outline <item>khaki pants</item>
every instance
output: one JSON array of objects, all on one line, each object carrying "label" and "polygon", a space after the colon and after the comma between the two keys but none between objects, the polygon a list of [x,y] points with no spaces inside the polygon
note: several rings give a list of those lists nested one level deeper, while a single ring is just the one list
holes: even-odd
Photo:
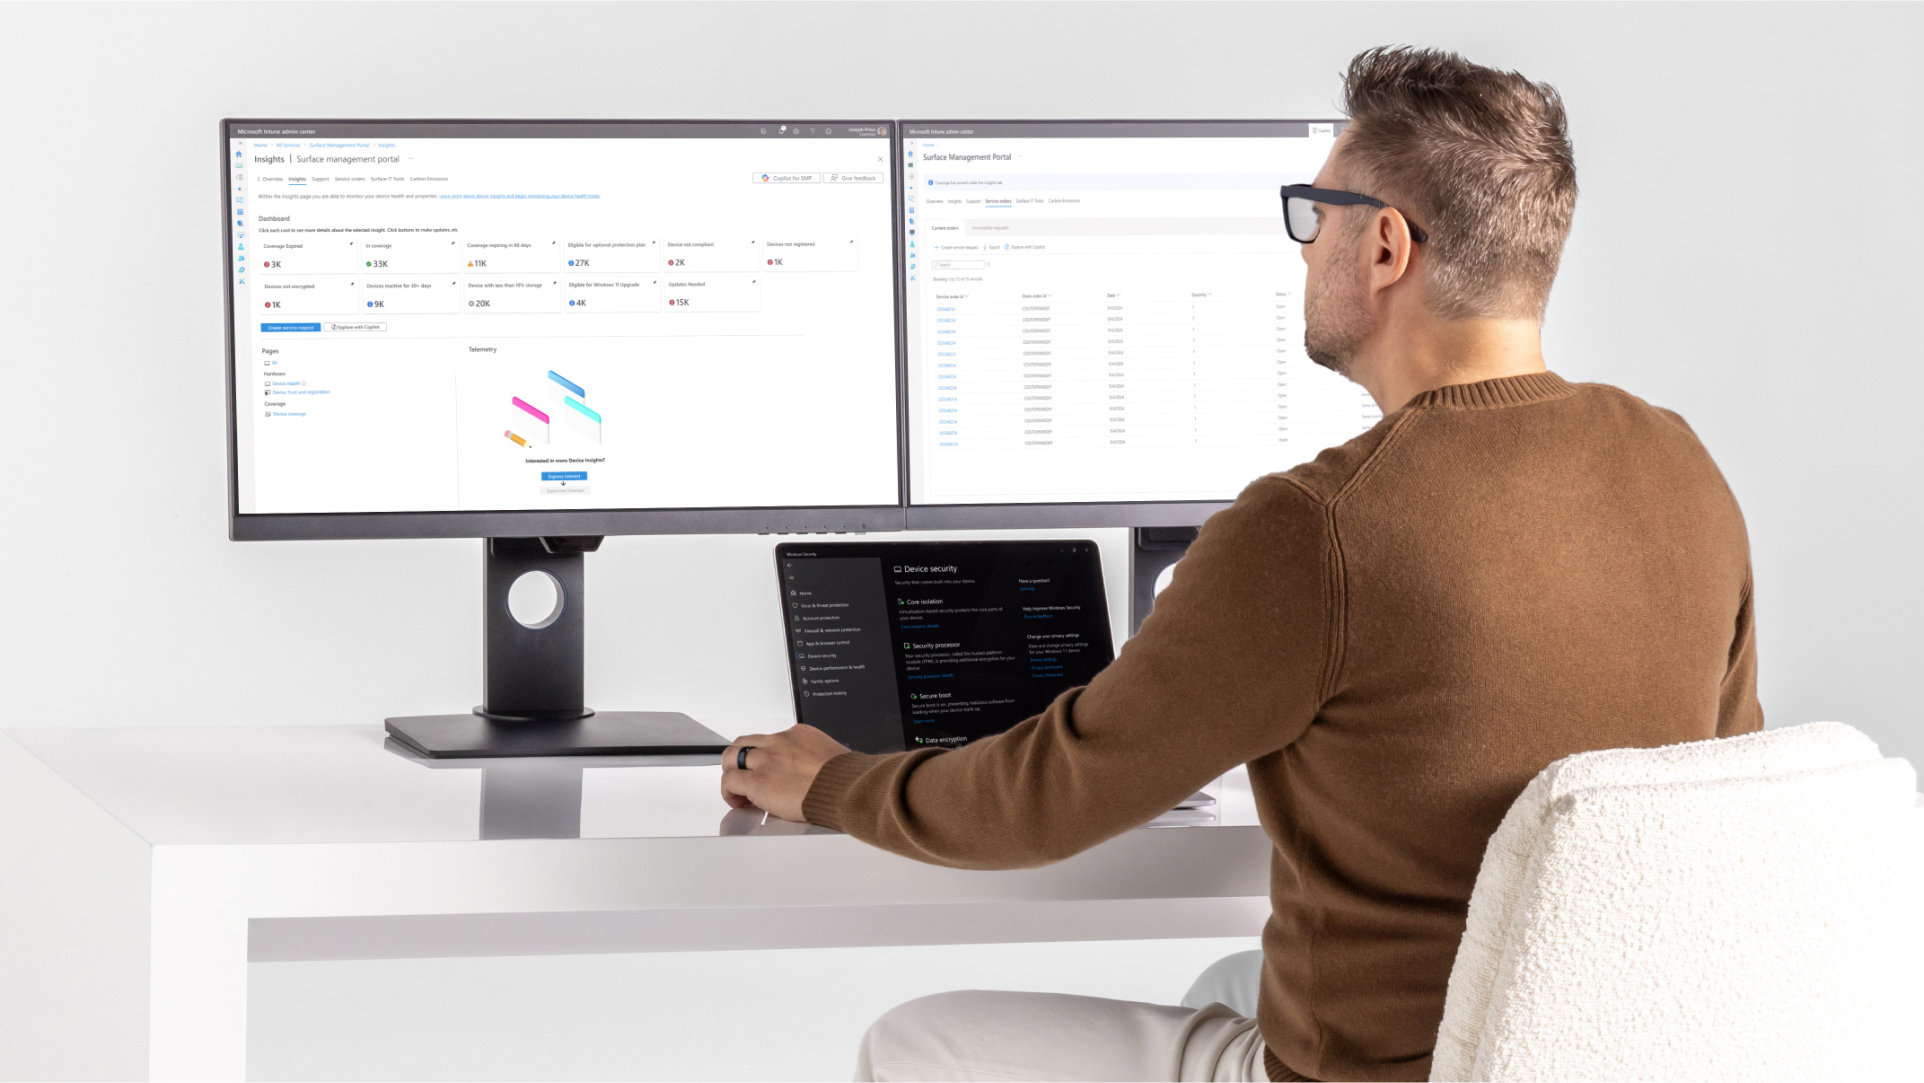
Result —
[{"label": "khaki pants", "polygon": [[1263,1044],[1255,1022],[1218,1002],[1191,1008],[1050,993],[958,991],[922,997],[889,1010],[868,1029],[858,1052],[856,1080],[1123,1081],[1146,1080],[1264,1081]]}]

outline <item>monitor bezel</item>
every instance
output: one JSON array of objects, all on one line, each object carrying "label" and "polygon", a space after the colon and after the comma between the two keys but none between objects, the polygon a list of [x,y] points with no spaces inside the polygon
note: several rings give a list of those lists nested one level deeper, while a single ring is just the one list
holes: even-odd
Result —
[{"label": "monitor bezel", "polygon": [[[230,213],[223,216],[221,260],[224,306],[228,535],[233,541],[419,538],[460,538],[727,533],[793,533],[898,531],[904,529],[908,493],[906,427],[906,359],[899,126],[894,119],[802,118],[809,123],[830,126],[886,125],[890,175],[891,257],[895,340],[897,500],[887,505],[552,510],[540,509],[468,511],[279,513],[240,513],[238,505],[239,470],[237,433],[234,239]],[[751,119],[724,118],[554,119],[530,118],[398,118],[224,117],[218,123],[222,209],[231,212],[232,175],[229,143],[237,126],[379,124],[466,126],[513,124],[563,128],[579,125],[724,125],[745,127],[794,122],[793,118]]]},{"label": "monitor bezel", "polygon": [[[1200,526],[1212,514],[1229,507],[1234,499],[1183,501],[1141,501],[1035,502],[980,504],[914,504],[909,487],[904,487],[905,527],[909,530],[1083,528]],[[1348,118],[1092,118],[1088,119],[1022,118],[952,120],[897,119],[895,134],[898,147],[905,145],[908,128],[926,126],[1088,126],[1164,126],[1188,128],[1198,126],[1305,125],[1330,123],[1339,136]],[[905,483],[912,464],[906,381],[909,362],[906,320],[906,277],[897,287],[904,314],[898,320],[904,376],[902,422]]]}]

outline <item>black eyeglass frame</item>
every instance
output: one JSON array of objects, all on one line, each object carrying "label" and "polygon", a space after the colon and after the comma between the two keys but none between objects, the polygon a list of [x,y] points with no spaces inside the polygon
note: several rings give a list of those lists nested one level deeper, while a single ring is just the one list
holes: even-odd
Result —
[{"label": "black eyeglass frame", "polygon": [[[1303,198],[1315,202],[1333,205],[1365,205],[1385,209],[1397,209],[1377,199],[1357,193],[1322,188],[1301,184],[1282,185],[1280,190],[1286,231],[1291,239],[1301,244],[1314,244],[1315,237],[1305,239],[1297,236],[1291,223],[1288,211],[1288,199],[1293,198]],[[1408,226],[1412,240],[1418,243],[1425,243],[1428,238],[1426,232],[1410,219],[1406,213],[1399,210]]]}]

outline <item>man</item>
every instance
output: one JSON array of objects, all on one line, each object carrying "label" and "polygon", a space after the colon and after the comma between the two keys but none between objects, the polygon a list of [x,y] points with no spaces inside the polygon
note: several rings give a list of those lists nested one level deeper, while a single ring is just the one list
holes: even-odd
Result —
[{"label": "man", "polygon": [[1025,867],[1059,860],[1151,819],[1226,770],[1243,763],[1274,848],[1257,1021],[1213,1004],[1200,1010],[1046,994],[960,992],[919,999],[885,1014],[864,1038],[857,1071],[871,1078],[1284,1079],[1426,1079],[1449,974],[1485,843],[1525,783],[1552,760],[1584,750],[1701,740],[1759,729],[1748,551],[1742,515],[1718,470],[1682,418],[1607,385],[1570,383],[1544,368],[1538,329],[1573,211],[1576,179],[1562,105],[1554,89],[1435,50],[1374,49],[1355,58],[1346,76],[1348,124],[1313,186],[1284,205],[1307,266],[1306,347],[1312,359],[1364,385],[1386,414],[1369,432],[1290,471],[1261,478],[1205,525],[1145,624],[1106,671],[1006,733],[959,749],[857,755],[810,727],[743,738],[724,755],[724,798],[833,828],[918,860],[978,869]]}]

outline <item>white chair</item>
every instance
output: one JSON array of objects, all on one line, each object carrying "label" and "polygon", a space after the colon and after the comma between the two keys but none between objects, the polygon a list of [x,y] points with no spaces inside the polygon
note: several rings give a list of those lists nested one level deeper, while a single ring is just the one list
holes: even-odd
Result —
[{"label": "white chair", "polygon": [[[1915,810],[1916,773],[1905,760],[1882,758],[1873,741],[1847,725],[1821,722],[1735,737],[1648,749],[1613,749],[1572,755],[1545,768],[1514,803],[1486,848],[1449,985],[1431,1069],[1431,1080],[1715,1080],[1917,1078],[1905,1039],[1924,1019],[1924,875],[1924,810]],[[1244,952],[1213,963],[1182,1000],[1193,1008],[1215,1000],[1254,1016],[1261,952]]]},{"label": "white chair", "polygon": [[1613,749],[1570,756],[1545,768],[1514,803],[1486,848],[1449,984],[1431,1080],[1681,1079],[1714,1080],[1917,1078],[1904,1042],[1920,1020],[1915,946],[1917,917],[1916,773],[1904,759],[1882,759],[1874,743],[1850,726],[1822,722],[1728,738],[1649,749]]}]

